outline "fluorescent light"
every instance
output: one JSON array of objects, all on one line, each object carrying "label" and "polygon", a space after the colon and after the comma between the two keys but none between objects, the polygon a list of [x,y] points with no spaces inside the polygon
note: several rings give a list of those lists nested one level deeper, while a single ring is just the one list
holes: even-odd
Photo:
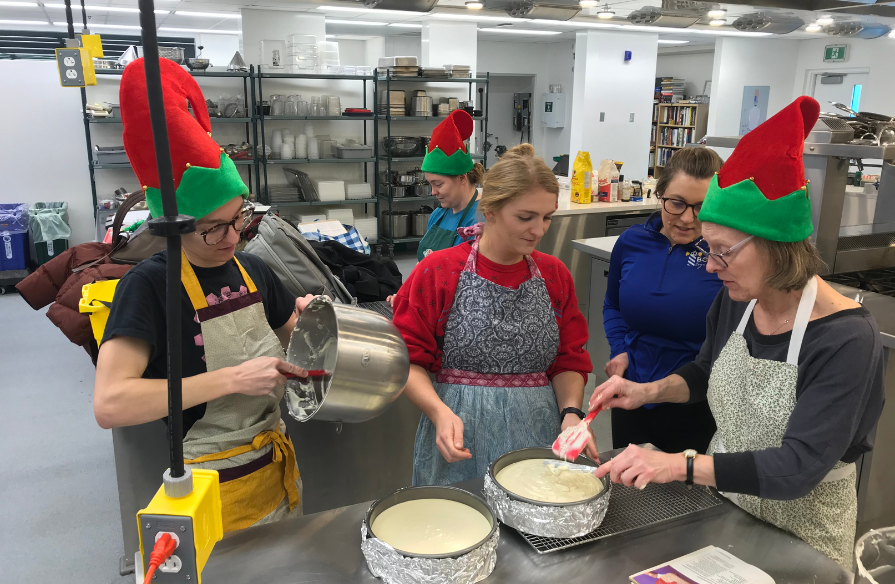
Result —
[{"label": "fluorescent light", "polygon": [[[138,13],[141,11],[137,8],[105,6],[93,6],[89,5],[84,7],[89,11],[108,12],[131,13]],[[45,3],[43,7],[54,9],[65,9],[65,4]],[[168,14],[171,12],[167,10],[154,10],[154,13],[159,14]],[[80,7],[73,3],[72,6],[72,11],[77,11]]]},{"label": "fluorescent light", "polygon": [[538,24],[557,26],[564,26],[572,28],[618,28],[620,24],[614,24],[598,22],[580,21],[571,20],[567,21],[554,21],[540,20]]},{"label": "fluorescent light", "polygon": [[657,41],[660,44],[685,44],[689,43],[689,41],[681,40],[663,40],[661,39]]},{"label": "fluorescent light", "polygon": [[833,24],[835,22],[833,17],[830,15],[822,15],[816,19],[816,24],[823,25],[821,26]]},{"label": "fluorescent light", "polygon": [[598,5],[598,1],[596,0],[580,0],[579,3],[580,7],[585,8],[594,7]]},{"label": "fluorescent light", "polygon": [[[124,29],[133,30],[141,30],[141,26],[129,25],[122,25],[102,24],[90,23],[89,29],[98,28]],[[58,26],[67,27],[69,23],[65,22],[53,22],[53,25]],[[79,23],[75,23],[75,27],[81,26]]]},{"label": "fluorescent light", "polygon": [[350,25],[373,26],[385,26],[389,23],[385,22],[370,21],[352,20],[326,19],[325,22],[327,24],[343,24]]},{"label": "fluorescent light", "polygon": [[529,22],[532,20],[525,18],[503,17],[485,16],[464,14],[454,13],[440,12],[438,13],[431,14],[432,17],[456,20],[464,20],[480,22]]},{"label": "fluorescent light", "polygon": [[[805,29],[806,32],[818,32],[822,30],[822,28],[819,24],[815,23],[810,23]],[[890,36],[892,36],[891,34],[890,32]]]},{"label": "fluorescent light", "polygon": [[895,30],[894,30],[887,35],[891,38],[895,38]]},{"label": "fluorescent light", "polygon": [[723,18],[726,16],[727,10],[719,7],[715,7],[707,12],[707,16],[714,18]]},{"label": "fluorescent light", "polygon": [[241,13],[229,13],[207,12],[201,12],[183,11],[177,10],[173,13],[176,15],[198,17],[232,18],[241,18]]},{"label": "fluorescent light", "polygon": [[186,33],[209,34],[239,35],[239,31],[235,30],[202,29],[192,28],[170,27],[159,27],[159,31],[163,32]]},{"label": "fluorescent light", "polygon": [[20,8],[29,7],[36,7],[39,5],[35,2],[27,2],[5,1],[0,1],[0,6],[5,7],[16,7]]},{"label": "fluorescent light", "polygon": [[722,19],[714,19],[709,22],[710,26],[722,26],[726,24],[726,19],[720,18]]},{"label": "fluorescent light", "polygon": [[387,15],[399,15],[419,17],[422,14],[418,12],[395,10],[374,9],[364,8],[357,8],[345,6],[318,6],[316,9],[326,11],[337,11],[361,13],[373,13]]},{"label": "fluorescent light", "polygon": [[512,34],[541,35],[555,35],[562,34],[562,31],[531,30],[525,29],[501,28],[481,28],[477,31],[484,32],[509,33]]},{"label": "fluorescent light", "polygon": [[465,5],[467,9],[477,10],[481,9],[485,6],[484,5],[481,1],[475,0],[473,0],[465,2]]},{"label": "fluorescent light", "polygon": [[421,29],[423,25],[420,23],[391,23],[387,26],[402,28],[406,28]]},{"label": "fluorescent light", "polygon": [[19,25],[48,25],[47,21],[29,20],[0,20],[0,24]]}]

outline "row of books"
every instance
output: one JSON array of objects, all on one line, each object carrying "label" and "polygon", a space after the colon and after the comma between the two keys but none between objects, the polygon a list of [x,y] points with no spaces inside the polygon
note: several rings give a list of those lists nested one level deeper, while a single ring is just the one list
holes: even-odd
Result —
[{"label": "row of books", "polygon": [[697,110],[695,107],[685,107],[677,106],[663,108],[662,121],[663,124],[687,125],[695,125],[695,122]]},{"label": "row of books", "polygon": [[683,98],[683,93],[685,80],[671,77],[664,77],[656,79],[656,86],[660,88],[660,101],[663,103],[673,103]]}]

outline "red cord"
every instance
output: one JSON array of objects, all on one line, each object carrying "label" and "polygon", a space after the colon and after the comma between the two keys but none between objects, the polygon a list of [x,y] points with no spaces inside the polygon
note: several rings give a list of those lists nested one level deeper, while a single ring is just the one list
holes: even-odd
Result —
[{"label": "red cord", "polygon": [[173,553],[177,546],[177,541],[172,538],[168,533],[163,533],[156,542],[150,556],[150,561],[143,581],[146,583],[150,582],[157,568],[165,562]]}]

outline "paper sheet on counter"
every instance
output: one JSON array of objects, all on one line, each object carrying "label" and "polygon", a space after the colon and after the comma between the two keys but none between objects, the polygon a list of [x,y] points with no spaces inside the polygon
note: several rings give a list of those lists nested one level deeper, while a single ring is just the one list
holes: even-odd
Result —
[{"label": "paper sheet on counter", "polygon": [[775,584],[774,579],[757,567],[743,561],[724,550],[711,545],[697,551],[631,576],[630,580],[636,584]]}]

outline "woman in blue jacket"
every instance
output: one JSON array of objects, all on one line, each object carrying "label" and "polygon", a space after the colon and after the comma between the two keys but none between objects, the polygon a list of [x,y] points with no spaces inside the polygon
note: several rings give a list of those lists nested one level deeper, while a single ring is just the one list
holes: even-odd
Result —
[{"label": "woman in blue jacket", "polygon": [[[605,332],[611,349],[611,358],[604,369],[608,376],[618,375],[640,384],[664,378],[683,365],[694,360],[706,336],[706,315],[722,285],[717,276],[706,271],[706,256],[695,246],[701,239],[701,226],[697,216],[712,178],[724,162],[715,152],[706,148],[687,148],[678,151],[665,167],[657,183],[657,194],[663,207],[643,225],[631,227],[622,234],[613,248],[603,312]],[[611,410],[613,445],[616,449],[630,444],[651,443],[665,452],[679,452],[690,447],[704,454],[716,429],[707,401],[694,404],[648,404],[634,410]]]}]

